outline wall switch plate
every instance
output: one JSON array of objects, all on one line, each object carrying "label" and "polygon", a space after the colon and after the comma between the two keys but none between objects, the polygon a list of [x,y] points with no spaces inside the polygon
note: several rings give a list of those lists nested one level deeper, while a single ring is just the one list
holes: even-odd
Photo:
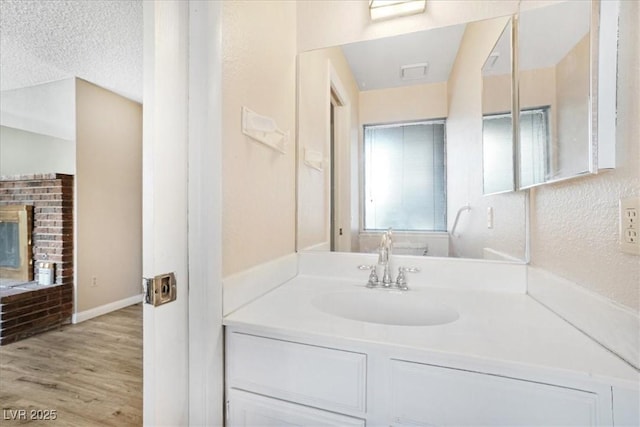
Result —
[{"label": "wall switch plate", "polygon": [[487,210],[487,228],[489,229],[493,229],[494,225],[494,212],[493,207],[488,207]]},{"label": "wall switch plate", "polygon": [[640,256],[640,197],[632,197],[634,198],[621,199],[620,202],[619,216],[620,230],[620,251]]}]

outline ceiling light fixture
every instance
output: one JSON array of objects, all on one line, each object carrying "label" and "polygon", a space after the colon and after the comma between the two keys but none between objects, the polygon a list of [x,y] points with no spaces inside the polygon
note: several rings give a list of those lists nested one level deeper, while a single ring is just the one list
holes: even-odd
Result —
[{"label": "ceiling light fixture", "polygon": [[372,20],[380,20],[424,12],[426,8],[426,0],[370,0],[369,3],[370,15]]}]

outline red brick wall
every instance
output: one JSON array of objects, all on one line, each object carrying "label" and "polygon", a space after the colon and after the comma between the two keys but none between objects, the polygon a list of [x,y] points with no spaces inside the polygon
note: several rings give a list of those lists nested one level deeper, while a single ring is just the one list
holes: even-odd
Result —
[{"label": "red brick wall", "polygon": [[[74,187],[72,175],[56,174],[36,174],[32,175],[8,176],[0,176],[0,205],[17,204],[34,205],[33,252],[35,267],[39,261],[47,261],[55,263],[55,283],[73,285],[73,201]],[[37,267],[34,272],[34,277],[37,281]]]}]

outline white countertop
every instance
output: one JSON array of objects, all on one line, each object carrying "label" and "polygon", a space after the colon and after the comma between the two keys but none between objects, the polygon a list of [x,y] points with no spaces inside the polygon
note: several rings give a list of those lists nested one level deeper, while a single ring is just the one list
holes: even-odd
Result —
[{"label": "white countertop", "polygon": [[224,318],[224,325],[249,328],[253,331],[297,336],[333,338],[361,343],[375,343],[452,357],[514,366],[543,369],[567,374],[571,376],[636,385],[640,380],[638,371],[540,304],[525,294],[422,287],[413,287],[407,295],[425,295],[435,302],[447,305],[457,310],[461,317],[452,323],[433,326],[403,326],[385,325],[351,320],[328,314],[316,308],[312,303],[313,298],[324,293],[350,289],[360,289],[364,292],[390,292],[386,290],[365,288],[363,281],[300,275]]}]

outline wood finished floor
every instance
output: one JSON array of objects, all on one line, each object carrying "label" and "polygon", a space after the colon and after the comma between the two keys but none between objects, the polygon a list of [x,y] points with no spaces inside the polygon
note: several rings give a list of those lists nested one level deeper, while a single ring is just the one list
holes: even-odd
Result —
[{"label": "wood finished floor", "polygon": [[[68,325],[56,330],[0,347],[0,426],[21,425],[98,426],[142,426],[142,306],[138,304],[74,325]],[[56,410],[57,419],[53,421],[30,420],[31,410]],[[26,420],[14,420],[18,410],[26,410]]]}]

